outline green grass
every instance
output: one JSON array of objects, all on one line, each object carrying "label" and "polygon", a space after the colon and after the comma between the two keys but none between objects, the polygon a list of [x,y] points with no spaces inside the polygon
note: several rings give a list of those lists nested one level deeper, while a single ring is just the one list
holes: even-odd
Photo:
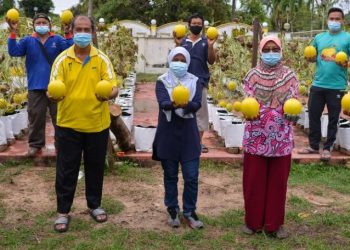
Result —
[{"label": "green grass", "polygon": [[124,204],[121,202],[111,197],[105,195],[103,198],[102,203],[102,207],[106,210],[107,214],[111,214],[115,215],[120,213],[124,208]]},{"label": "green grass", "polygon": [[[349,229],[344,227],[349,223],[348,216],[344,214],[336,215],[322,215],[329,218],[315,221],[321,223],[307,222],[308,230],[301,232],[298,231],[288,239],[281,241],[270,237],[263,233],[252,236],[243,235],[239,230],[243,217],[243,211],[237,210],[232,210],[215,217],[209,217],[199,216],[206,222],[206,228],[202,230],[198,230],[182,229],[181,231],[165,232],[146,230],[139,230],[123,228],[110,222],[100,225],[98,225],[89,218],[73,218],[70,227],[70,232],[63,234],[54,233],[52,229],[53,211],[45,213],[34,218],[34,222],[29,225],[21,225],[5,227],[0,227],[0,249],[16,249],[25,247],[25,249],[216,249],[313,249],[346,249],[350,241]],[[345,226],[339,231],[334,225],[340,223]],[[332,240],[335,235],[342,236],[341,240]],[[316,233],[312,232],[320,228],[323,229]],[[333,220],[333,224],[328,222]]]},{"label": "green grass", "polygon": [[155,74],[143,73],[138,73],[137,75],[136,82],[140,83],[143,82],[156,82],[159,76],[159,74]]},{"label": "green grass", "polygon": [[[20,207],[12,208],[13,213],[19,213],[23,215],[22,220],[4,223],[2,220],[9,212],[2,202],[2,198],[0,194],[0,249],[77,249],[81,250],[90,249],[192,249],[288,249],[350,249],[350,208],[348,204],[342,204],[336,207],[319,207],[300,196],[292,195],[287,202],[286,226],[291,232],[291,237],[283,241],[272,238],[264,233],[248,236],[241,233],[240,228],[244,220],[244,211],[239,209],[224,211],[217,216],[199,215],[206,227],[202,230],[191,230],[184,226],[180,229],[167,232],[152,230],[130,229],[114,223],[113,216],[119,217],[125,206],[113,196],[104,195],[102,205],[110,215],[109,222],[102,224],[97,224],[87,215],[74,216],[71,221],[69,233],[59,234],[53,231],[52,224],[56,215],[56,211],[46,211],[36,216],[32,216]],[[344,167],[319,164],[311,165],[294,165],[290,177],[290,186],[307,189],[310,193],[316,192],[323,196],[332,190],[348,195],[347,191],[350,190],[350,170]],[[125,182],[125,185],[137,181],[153,184],[163,185],[158,178],[154,168],[142,168],[133,162],[122,162],[106,170],[106,177]],[[234,166],[202,161],[201,166],[201,171],[225,175],[241,176],[242,171]],[[24,174],[30,164],[15,164],[11,162],[0,165],[0,174],[6,181],[10,177],[20,173]],[[38,172],[45,181],[52,181],[54,169],[49,169]]]},{"label": "green grass", "polygon": [[221,163],[217,163],[212,161],[206,160],[202,160],[200,163],[200,170],[203,171],[211,173],[220,173],[227,172],[234,173],[233,169],[238,169],[242,166],[241,165],[233,163],[226,163],[228,164]]},{"label": "green grass", "polygon": [[126,161],[124,162],[120,162],[109,168],[106,172],[107,176],[109,174],[117,176],[120,181],[127,182],[131,181],[144,182],[150,184],[154,184],[156,183],[156,179],[151,168],[143,168],[141,167],[137,164],[132,162]]},{"label": "green grass", "polygon": [[6,214],[6,210],[4,205],[2,201],[3,196],[0,192],[0,222],[4,217],[5,219]]},{"label": "green grass", "polygon": [[238,227],[242,225],[244,216],[244,212],[241,210],[231,210],[223,212],[220,216],[214,217],[205,217],[203,216],[201,217],[205,223],[205,224],[217,227],[224,228],[233,228]]},{"label": "green grass", "polygon": [[350,194],[350,169],[344,166],[330,166],[322,163],[320,164],[301,165],[297,164],[293,165],[292,168],[289,180],[289,184],[292,186],[300,186],[316,185],[332,189],[340,193],[346,194]]}]

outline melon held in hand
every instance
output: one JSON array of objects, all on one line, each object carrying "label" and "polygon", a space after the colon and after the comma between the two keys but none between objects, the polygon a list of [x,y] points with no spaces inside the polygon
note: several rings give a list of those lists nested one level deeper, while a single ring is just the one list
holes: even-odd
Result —
[{"label": "melon held in hand", "polygon": [[310,59],[316,57],[317,53],[316,48],[313,46],[307,46],[306,48],[305,46],[304,53],[304,57],[308,59]]},{"label": "melon held in hand", "polygon": [[343,64],[347,62],[348,61],[348,57],[346,53],[342,51],[340,52],[339,52],[336,54],[335,61],[337,63]]},{"label": "melon held in hand", "polygon": [[182,24],[179,24],[175,26],[174,31],[176,38],[181,38],[185,36],[186,34],[186,26]]},{"label": "melon held in hand", "polygon": [[48,92],[50,97],[54,99],[60,99],[64,97],[66,93],[66,88],[64,83],[60,80],[53,80],[55,81],[51,81],[48,86]]},{"label": "melon held in hand", "polygon": [[190,96],[190,92],[188,88],[183,85],[179,84],[181,85],[176,86],[173,90],[172,96],[173,100],[176,105],[186,105],[189,101]]},{"label": "melon held in hand", "polygon": [[211,40],[213,40],[217,38],[219,34],[217,29],[214,27],[210,27],[208,28],[206,33],[208,38]]},{"label": "melon held in hand", "polygon": [[285,114],[293,116],[296,116],[300,114],[302,110],[302,105],[300,101],[294,98],[290,98],[284,103],[283,110]]},{"label": "melon held in hand", "polygon": [[12,8],[13,9],[9,9],[6,14],[7,19],[8,19],[14,22],[18,22],[19,20],[19,13],[16,9]]},{"label": "melon held in hand", "polygon": [[241,104],[241,111],[246,119],[253,119],[258,117],[260,109],[260,106],[258,102],[255,98],[251,97],[248,97],[244,99]]},{"label": "melon held in hand", "polygon": [[97,83],[95,91],[96,95],[97,95],[103,98],[109,98],[111,94],[113,88],[113,84],[110,82],[106,80],[103,80]]},{"label": "melon held in hand", "polygon": [[61,23],[66,24],[68,24],[72,22],[73,18],[74,17],[72,12],[69,10],[65,10],[61,13],[60,17]]}]

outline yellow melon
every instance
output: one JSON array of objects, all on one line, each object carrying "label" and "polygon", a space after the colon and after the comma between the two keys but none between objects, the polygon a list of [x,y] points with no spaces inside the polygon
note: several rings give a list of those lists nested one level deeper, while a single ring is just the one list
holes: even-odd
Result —
[{"label": "yellow melon", "polygon": [[66,88],[64,83],[62,81],[58,80],[53,80],[55,81],[51,81],[48,86],[48,92],[50,97],[54,99],[60,99],[65,96],[66,92]]},{"label": "yellow melon", "polygon": [[10,114],[14,113],[16,109],[16,105],[14,104],[8,104],[5,110],[5,113]]},{"label": "yellow melon", "polygon": [[284,103],[283,110],[285,114],[290,115],[299,115],[301,113],[302,109],[302,105],[300,101],[294,98],[290,98]]},{"label": "yellow melon", "polygon": [[113,88],[113,84],[109,81],[105,80],[102,80],[98,82],[95,89],[95,93],[99,96],[103,98],[109,98],[109,97],[111,94]]},{"label": "yellow melon", "polygon": [[340,52],[339,52],[336,54],[335,61],[337,63],[343,64],[347,62],[348,61],[348,57],[346,53],[342,51]]},{"label": "yellow melon", "polygon": [[186,26],[182,24],[179,24],[175,26],[174,29],[175,35],[177,38],[181,38],[185,36],[186,34]]},{"label": "yellow melon", "polygon": [[219,105],[221,108],[225,108],[227,103],[225,100],[221,100],[219,103]]},{"label": "yellow melon", "polygon": [[260,108],[260,106],[258,102],[255,98],[251,97],[248,97],[244,99],[241,104],[241,111],[246,118],[251,119],[258,117]]},{"label": "yellow melon", "polygon": [[7,106],[7,102],[4,98],[0,98],[0,109],[6,109]]},{"label": "yellow melon", "polygon": [[335,56],[336,52],[335,48],[326,48],[322,50],[322,55],[325,57],[331,57]]},{"label": "yellow melon", "polygon": [[218,31],[215,27],[209,27],[207,30],[206,34],[209,39],[212,40],[216,39],[217,38],[219,34]]},{"label": "yellow melon", "polygon": [[350,93],[348,93],[344,95],[341,101],[341,106],[344,111],[349,112],[350,112]]},{"label": "yellow melon", "polygon": [[230,91],[234,91],[236,89],[237,85],[237,83],[233,81],[229,81],[231,82],[228,82],[227,87]]},{"label": "yellow melon", "polygon": [[227,103],[225,107],[228,112],[231,112],[233,109],[233,104],[231,103]]},{"label": "yellow melon", "polygon": [[6,14],[7,19],[8,19],[14,22],[18,22],[19,20],[19,13],[16,9],[12,8],[13,9],[9,9]]},{"label": "yellow melon", "polygon": [[299,94],[302,95],[306,95],[308,92],[308,90],[306,86],[304,85],[300,85],[299,88]]},{"label": "yellow melon", "polygon": [[304,57],[308,59],[316,57],[317,53],[316,48],[313,46],[307,46],[306,48],[305,46],[304,53]]},{"label": "yellow melon", "polygon": [[224,97],[224,93],[223,95],[222,91],[218,91],[216,95],[217,100],[219,100],[223,98]]},{"label": "yellow melon", "polygon": [[173,89],[173,91],[172,96],[173,100],[176,105],[186,105],[189,101],[190,96],[190,92],[188,88],[185,86],[181,84],[177,86]]},{"label": "yellow melon", "polygon": [[13,102],[16,104],[21,104],[23,100],[22,94],[17,93],[15,94],[14,94],[13,98]]},{"label": "yellow melon", "polygon": [[235,101],[233,105],[233,109],[237,112],[241,111],[241,107],[242,103],[238,101]]},{"label": "yellow melon", "polygon": [[66,24],[68,24],[72,22],[73,18],[74,17],[72,12],[69,10],[65,10],[61,13],[60,17],[61,23]]}]

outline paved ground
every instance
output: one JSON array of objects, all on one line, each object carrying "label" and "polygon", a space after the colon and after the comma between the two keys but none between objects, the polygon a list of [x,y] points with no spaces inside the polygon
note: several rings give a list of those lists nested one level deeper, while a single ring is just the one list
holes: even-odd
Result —
[{"label": "paved ground", "polygon": [[[155,85],[152,83],[137,84],[134,105],[134,125],[153,126],[157,125],[158,108],[155,98],[154,89]],[[209,147],[209,153],[202,154],[202,158],[217,161],[242,162],[242,154],[234,154],[228,153],[221,139],[212,131],[209,132],[204,135],[204,143]],[[301,155],[297,154],[298,149],[307,146],[307,138],[305,133],[299,128],[295,128],[295,140],[296,146],[293,152],[293,160],[296,162],[307,163],[320,161],[319,155]],[[27,148],[26,137],[22,140],[18,140],[4,152],[0,153],[0,160],[11,158],[25,158]],[[53,144],[53,128],[48,120],[47,127],[47,146],[43,149],[39,158],[55,158],[55,152]],[[141,161],[151,161],[151,153],[129,152],[123,157]],[[332,152],[332,162],[337,163],[343,163],[350,159],[350,157],[343,154],[337,151]]]}]

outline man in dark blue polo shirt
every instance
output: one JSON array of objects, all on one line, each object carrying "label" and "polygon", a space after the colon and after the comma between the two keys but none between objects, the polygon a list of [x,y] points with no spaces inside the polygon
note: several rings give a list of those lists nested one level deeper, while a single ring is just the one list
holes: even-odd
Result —
[{"label": "man in dark blue polo shirt", "polygon": [[51,28],[51,22],[48,16],[42,13],[37,13],[33,19],[34,33],[16,41],[16,36],[18,28],[18,23],[7,20],[9,25],[10,33],[8,40],[8,51],[11,57],[26,57],[25,62],[28,84],[28,107],[29,129],[29,145],[28,156],[34,156],[40,152],[41,148],[45,146],[45,137],[46,115],[47,108],[49,108],[52,121],[55,127],[56,121],[57,105],[49,100],[46,95],[51,70],[51,66],[57,56],[73,44],[72,35],[70,31],[70,24],[65,25],[65,39],[50,32]]},{"label": "man in dark blue polo shirt", "polygon": [[[208,67],[208,63],[213,64],[216,59],[214,48],[214,44],[216,40],[211,40],[205,36],[201,35],[204,25],[204,20],[202,16],[198,14],[194,14],[189,17],[188,22],[190,33],[189,35],[183,38],[177,38],[174,34],[174,39],[177,46],[182,46],[188,50],[191,56],[191,62],[188,69],[188,72],[193,74],[199,78],[198,83],[203,84],[202,97],[202,105],[200,109],[196,114],[197,118],[197,123],[200,134],[201,142],[203,137],[204,131],[209,131],[209,122],[207,100],[207,93],[209,82],[210,76]],[[202,152],[204,153],[208,152],[208,148],[202,143]]]}]

